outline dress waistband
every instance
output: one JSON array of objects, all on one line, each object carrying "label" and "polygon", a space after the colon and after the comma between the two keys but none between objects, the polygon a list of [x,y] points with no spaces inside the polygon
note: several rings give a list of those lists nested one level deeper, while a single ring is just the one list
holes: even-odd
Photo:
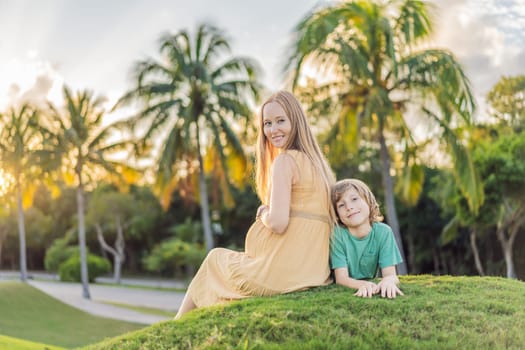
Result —
[{"label": "dress waistband", "polygon": [[310,213],[300,211],[296,211],[292,210],[290,213],[290,217],[299,217],[309,219],[316,220],[324,222],[328,224],[330,224],[330,222],[329,217],[325,215],[321,215]]}]

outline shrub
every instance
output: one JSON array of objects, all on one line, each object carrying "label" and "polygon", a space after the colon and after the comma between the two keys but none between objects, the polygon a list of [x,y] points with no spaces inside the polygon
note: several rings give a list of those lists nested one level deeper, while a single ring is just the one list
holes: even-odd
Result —
[{"label": "shrub", "polygon": [[[66,261],[60,265],[59,270],[60,281],[81,282],[80,261],[80,254],[75,254]],[[111,268],[110,262],[106,259],[92,254],[88,254],[87,258],[88,272],[88,276],[89,282],[94,282],[95,278],[109,272]]]},{"label": "shrub", "polygon": [[204,258],[206,253],[204,249],[201,245],[194,243],[188,243],[177,238],[173,238],[164,241],[156,246],[154,248],[150,255],[146,256],[143,260],[144,267],[149,271],[158,271],[170,274],[175,274],[185,267],[188,274],[191,274],[201,263]]},{"label": "shrub", "polygon": [[55,272],[59,270],[60,265],[76,254],[77,255],[79,254],[79,250],[78,246],[68,246],[68,238],[61,238],[55,240],[49,249],[46,251],[44,263],[46,271]]}]

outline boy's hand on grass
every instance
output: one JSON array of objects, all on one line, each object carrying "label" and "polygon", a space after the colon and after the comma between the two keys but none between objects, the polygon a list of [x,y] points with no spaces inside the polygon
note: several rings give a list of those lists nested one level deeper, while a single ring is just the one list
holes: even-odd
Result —
[{"label": "boy's hand on grass", "polygon": [[370,298],[379,291],[378,287],[379,286],[372,282],[364,281],[363,281],[363,284],[359,287],[357,291],[354,295],[360,297],[366,297]]},{"label": "boy's hand on grass", "polygon": [[377,293],[381,292],[381,297],[385,298],[395,298],[397,294],[398,295],[404,295],[404,294],[398,287],[396,282],[398,281],[397,278],[391,278],[390,276],[384,278],[378,283],[377,288]]}]

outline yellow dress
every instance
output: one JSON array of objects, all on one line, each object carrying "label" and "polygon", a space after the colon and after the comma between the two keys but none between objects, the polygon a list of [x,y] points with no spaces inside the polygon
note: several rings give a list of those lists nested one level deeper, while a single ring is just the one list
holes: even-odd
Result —
[{"label": "yellow dress", "polygon": [[253,296],[264,296],[287,293],[330,283],[329,270],[329,242],[331,231],[328,216],[330,204],[326,192],[309,159],[300,151],[286,150],[296,161],[301,176],[292,186],[290,219],[286,231],[281,234],[272,233],[258,218],[250,228],[245,239],[245,252],[238,252],[222,248],[211,249],[188,288],[188,292],[197,308]]}]

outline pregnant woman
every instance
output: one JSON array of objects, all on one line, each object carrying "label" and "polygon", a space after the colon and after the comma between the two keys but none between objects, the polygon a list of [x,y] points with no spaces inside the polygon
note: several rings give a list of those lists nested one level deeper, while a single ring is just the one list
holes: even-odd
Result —
[{"label": "pregnant woman", "polygon": [[291,292],[330,283],[329,256],[329,241],[335,218],[330,199],[330,187],[334,182],[334,176],[311,131],[304,112],[296,98],[290,92],[280,91],[273,95],[262,105],[258,123],[259,131],[257,147],[256,180],[257,192],[262,204],[257,211],[256,220],[247,233],[244,253],[217,247],[210,251],[189,286],[185,297],[175,319],[179,318],[192,309],[254,296],[266,296]]}]

